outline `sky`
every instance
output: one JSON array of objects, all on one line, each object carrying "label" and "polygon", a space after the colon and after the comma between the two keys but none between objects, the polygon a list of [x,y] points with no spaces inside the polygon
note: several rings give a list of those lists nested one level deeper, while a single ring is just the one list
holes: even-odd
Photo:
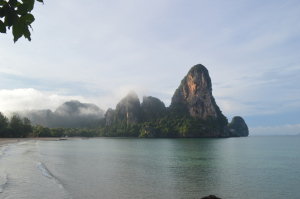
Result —
[{"label": "sky", "polygon": [[248,125],[251,135],[291,135],[300,133],[300,0],[227,0],[112,0],[108,1],[100,0],[81,1],[75,0],[44,0],[44,4],[37,2],[32,13],[36,19],[32,26],[32,42],[21,38],[14,44],[12,33],[0,34],[0,112],[4,113],[17,110],[46,109],[54,110],[63,103],[70,100],[78,100],[84,103],[94,103],[102,109],[115,108],[117,103],[131,90],[135,91],[141,100],[143,95],[157,97],[169,106],[174,92],[191,67],[197,64],[203,64],[209,71],[212,82],[213,94],[219,107],[230,123],[233,116],[242,116]]}]

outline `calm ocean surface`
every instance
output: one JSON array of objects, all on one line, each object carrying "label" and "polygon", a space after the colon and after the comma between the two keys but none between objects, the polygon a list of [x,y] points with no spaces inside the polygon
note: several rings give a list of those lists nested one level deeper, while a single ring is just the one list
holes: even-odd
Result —
[{"label": "calm ocean surface", "polygon": [[145,139],[107,138],[91,139],[87,140],[77,139],[62,141],[30,141],[7,145],[0,148],[0,198],[42,198],[47,199],[58,198],[72,198],[76,199],[87,198],[119,199],[128,198],[200,198],[212,194],[225,199],[267,199],[300,198],[300,136],[277,136],[275,137],[258,137],[215,139]]}]

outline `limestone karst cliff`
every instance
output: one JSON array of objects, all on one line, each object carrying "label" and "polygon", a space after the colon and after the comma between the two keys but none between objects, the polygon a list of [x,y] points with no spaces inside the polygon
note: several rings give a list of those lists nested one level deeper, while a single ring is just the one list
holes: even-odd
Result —
[{"label": "limestone karst cliff", "polygon": [[187,110],[190,116],[204,120],[217,120],[218,129],[217,127],[214,131],[215,132],[211,132],[211,136],[228,136],[226,131],[223,131],[228,123],[226,117],[222,113],[216,103],[214,98],[212,94],[212,88],[211,79],[209,75],[208,71],[203,65],[199,64],[192,67],[184,78],[172,97],[171,108],[181,107]]},{"label": "limestone karst cliff", "polygon": [[136,124],[142,121],[143,121],[143,112],[139,99],[137,95],[134,91],[130,91],[127,96],[120,101],[117,105],[115,110],[109,109],[108,110],[105,115],[106,120],[106,124],[109,125],[120,124],[125,122],[126,125],[131,125]]},{"label": "limestone karst cliff", "polygon": [[236,134],[236,128],[227,128],[228,119],[223,115],[212,94],[212,83],[207,69],[203,65],[199,64],[191,68],[173,95],[170,107],[165,107],[164,103],[157,98],[149,96],[144,96],[141,104],[136,93],[132,91],[118,103],[115,110],[109,108],[105,115],[105,122],[106,126],[103,131],[103,135],[124,136],[155,137],[221,137],[242,136]]},{"label": "limestone karst cliff", "polygon": [[212,89],[211,80],[207,69],[203,65],[199,64],[191,68],[187,75],[183,79],[180,85],[173,95],[172,100],[171,107],[177,104],[182,104],[186,105],[190,115],[194,117],[197,117],[205,120],[208,116],[216,117],[214,118],[219,117],[221,113],[220,112],[219,108],[216,103],[214,98],[212,95]]},{"label": "limestone karst cliff", "polygon": [[144,112],[145,117],[144,118],[145,121],[149,121],[153,120],[158,119],[164,115],[166,110],[165,104],[160,100],[157,98],[150,96],[144,96],[142,101],[141,106]]}]

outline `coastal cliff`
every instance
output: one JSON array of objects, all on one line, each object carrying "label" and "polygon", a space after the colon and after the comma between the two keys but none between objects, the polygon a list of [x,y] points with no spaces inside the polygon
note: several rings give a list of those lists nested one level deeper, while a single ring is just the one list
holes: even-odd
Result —
[{"label": "coastal cliff", "polygon": [[222,113],[219,107],[218,107],[212,94],[212,85],[208,70],[203,66],[203,65],[199,64],[192,67],[184,78],[172,97],[170,108],[182,107],[183,111],[188,110],[189,116],[200,119],[204,121],[213,120],[216,126],[216,128],[210,132],[204,136],[211,137],[225,137],[229,136],[228,132],[225,129],[228,122],[226,117]]},{"label": "coastal cliff", "polygon": [[137,124],[143,121],[143,112],[139,99],[137,95],[134,91],[130,91],[125,98],[122,99],[117,105],[115,110],[109,109],[108,110],[105,115],[106,121],[106,125],[114,125],[121,124],[132,125]]},{"label": "coastal cliff", "polygon": [[[102,132],[104,136],[128,136],[151,137],[220,137],[243,136],[247,136],[245,132],[236,127],[236,124],[227,126],[228,122],[227,118],[223,115],[212,94],[212,83],[207,69],[203,65],[199,64],[191,68],[173,95],[170,107],[165,107],[164,103],[157,98],[149,96],[144,96],[141,104],[136,93],[132,91],[116,105],[116,109],[108,109],[105,115],[105,127]],[[239,119],[234,119],[238,121]]]},{"label": "coastal cliff", "polygon": [[176,105],[180,103],[186,105],[190,115],[194,117],[197,117],[205,120],[208,116],[217,118],[220,114],[219,108],[216,103],[212,95],[212,91],[211,80],[207,69],[203,65],[199,64],[191,68],[187,75],[183,79],[180,85],[173,95],[172,100],[171,107]]}]

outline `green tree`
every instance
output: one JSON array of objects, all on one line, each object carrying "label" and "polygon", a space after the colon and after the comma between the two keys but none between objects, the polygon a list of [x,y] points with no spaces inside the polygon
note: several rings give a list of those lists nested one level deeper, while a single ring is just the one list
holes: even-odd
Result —
[{"label": "green tree", "polygon": [[22,133],[22,137],[25,137],[29,135],[33,130],[32,125],[31,127],[31,122],[28,118],[24,117],[26,118],[23,118],[23,122]]},{"label": "green tree", "polygon": [[[23,36],[30,41],[31,41],[31,34],[29,30],[29,26],[32,30],[31,24],[35,19],[31,12],[34,8],[35,0],[5,0],[0,0],[0,32],[5,34],[8,28],[9,30],[12,26],[12,33],[14,37],[14,42],[16,42],[19,38]],[[43,0],[36,0],[37,1],[43,3]]]},{"label": "green tree", "polygon": [[6,117],[0,112],[0,137],[10,137],[8,131],[8,127],[9,121],[8,123],[8,118]]},{"label": "green tree", "polygon": [[9,128],[11,136],[12,137],[22,137],[23,133],[22,130],[23,132],[23,123],[22,119],[18,116],[17,115],[13,115],[10,120]]}]

